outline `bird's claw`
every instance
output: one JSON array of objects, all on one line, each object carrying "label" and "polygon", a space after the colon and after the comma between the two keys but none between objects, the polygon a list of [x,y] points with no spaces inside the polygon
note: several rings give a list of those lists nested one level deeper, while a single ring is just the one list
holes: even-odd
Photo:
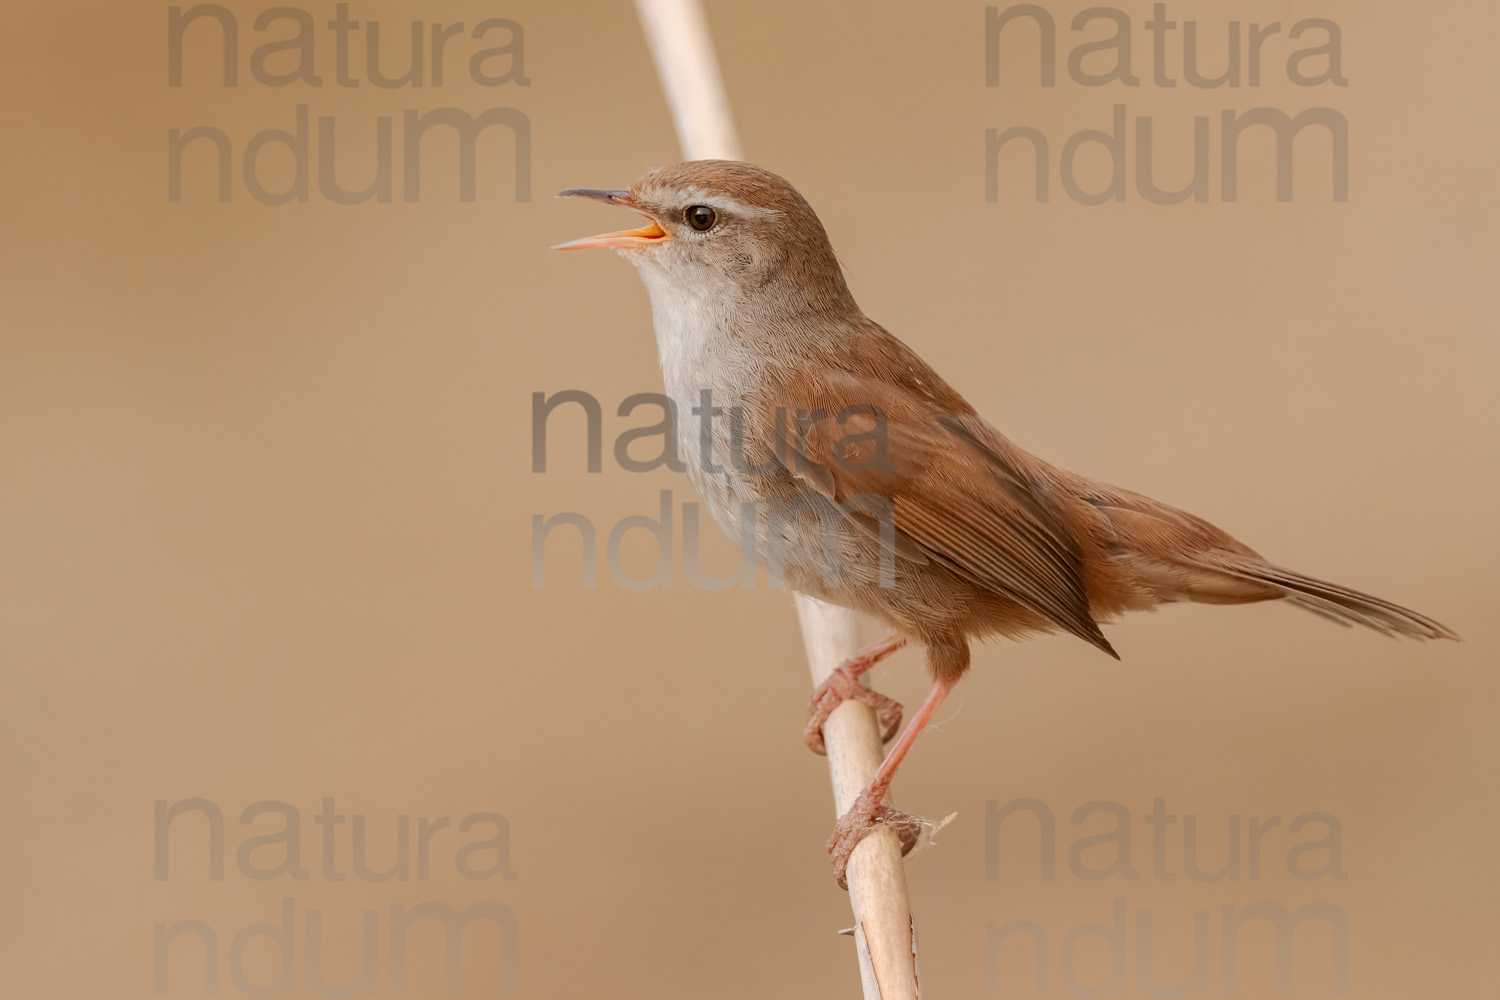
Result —
[{"label": "bird's claw", "polygon": [[895,831],[900,841],[902,856],[908,855],[922,840],[930,824],[920,817],[888,806],[868,787],[838,820],[828,841],[827,846],[839,887],[847,890],[847,867],[855,847],[879,825],[886,825]]},{"label": "bird's claw", "polygon": [[882,742],[889,742],[900,729],[904,711],[900,703],[862,684],[847,664],[841,664],[813,692],[803,739],[814,753],[827,754],[822,728],[832,712],[838,705],[847,700],[863,702],[874,710],[882,728]]}]

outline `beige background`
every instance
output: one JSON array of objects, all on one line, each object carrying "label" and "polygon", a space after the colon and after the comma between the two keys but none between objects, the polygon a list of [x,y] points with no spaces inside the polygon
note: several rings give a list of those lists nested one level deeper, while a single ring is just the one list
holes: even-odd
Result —
[{"label": "beige background", "polygon": [[[583,471],[578,421],[555,422],[551,473],[530,474],[531,392],[585,388],[606,404],[659,387],[647,303],[631,268],[608,254],[548,254],[549,243],[612,227],[604,208],[551,200],[565,186],[619,186],[678,153],[629,4],[443,1],[421,7],[432,21],[508,16],[525,25],[527,87],[479,88],[454,69],[443,89],[219,87],[209,46],[190,47],[186,87],[168,89],[163,3],[8,4],[0,69],[5,85],[0,306],[0,796],[0,979],[13,996],[151,996],[154,923],[205,920],[227,945],[240,927],[278,918],[282,898],[323,914],[334,981],[354,978],[362,911],[395,903],[502,901],[517,912],[520,996],[855,996],[848,913],[820,847],[832,820],[825,768],[799,742],[808,683],[788,594],[776,590],[627,592],[608,578],[582,589],[575,542],[554,539],[546,588],[531,588],[530,516],[578,510],[602,529],[691,493],[683,477]],[[1171,609],[1109,627],[1121,665],[1065,638],[988,647],[896,784],[901,806],[960,818],[909,870],[931,996],[986,995],[985,924],[1034,919],[1051,935],[1053,995],[1067,996],[1056,951],[1069,929],[1110,919],[1113,899],[1155,914],[1157,969],[1172,982],[1186,975],[1194,910],[1211,913],[1212,995],[1220,995],[1220,906],[1329,900],[1348,914],[1351,996],[1478,996],[1493,988],[1495,917],[1495,381],[1494,6],[1327,2],[1171,6],[1200,20],[1208,68],[1220,66],[1225,22],[1330,17],[1341,24],[1347,88],[1289,86],[1270,42],[1264,86],[1220,91],[1036,86],[1034,56],[1007,62],[1003,88],[983,87],[983,5],[777,2],[709,5],[748,155],[791,178],[821,211],[865,310],[922,351],[1008,435],[1059,464],[1162,497],[1212,519],[1279,561],[1411,604],[1463,632],[1463,645],[1388,642],[1279,607]],[[1053,140],[1107,124],[1113,102],[1156,118],[1165,183],[1183,176],[1189,116],[1229,108],[1334,106],[1351,124],[1350,202],[1330,204],[1323,138],[1299,151],[1297,201],[1274,202],[1266,147],[1245,161],[1239,204],[1162,206],[1138,198],[1096,208],[1032,201],[1023,167],[1004,170],[1000,203],[984,201],[984,129],[1034,124]],[[166,130],[215,124],[235,140],[291,124],[298,101],[339,121],[349,186],[368,176],[374,116],[444,106],[521,108],[534,126],[533,200],[514,201],[504,138],[486,138],[479,201],[458,203],[447,160],[433,159],[420,204],[261,206],[244,193],[220,206],[199,161],[181,205],[166,202]],[[373,865],[392,859],[397,818],[500,812],[512,822],[515,880],[465,881],[439,839],[427,881],[330,883],[318,874],[321,798],[368,819]],[[1154,880],[1146,817],[1156,796],[1199,822],[1204,865],[1223,862],[1228,816],[1280,817],[1257,881]],[[1078,879],[1065,864],[1078,805],[1108,799],[1131,811],[1140,881]],[[235,870],[235,848],[276,821],[239,826],[239,811],[266,798],[300,809],[308,880],[252,881]],[[198,827],[175,827],[170,879],[152,879],[153,801],[207,796],[229,817],[229,876],[210,883]],[[1040,797],[1058,814],[1059,877],[1043,881],[1031,828],[1016,822],[999,839],[1001,879],[985,879],[985,801]],[[1286,823],[1306,811],[1338,816],[1346,880],[1289,877]],[[1329,935],[1311,926],[1298,939],[1296,996],[1329,996]],[[465,996],[498,996],[497,934],[470,931]],[[1257,930],[1241,949],[1241,996],[1273,995],[1272,937]],[[413,937],[409,995],[441,996],[438,936]],[[925,686],[917,653],[878,671],[878,685],[912,706]],[[1012,943],[999,956],[1004,995],[1033,996],[1025,950]],[[201,996],[201,968],[189,947],[173,952],[170,997]],[[410,5],[360,2],[351,14],[405,32]],[[1103,982],[1109,965],[1097,941],[1077,955],[1086,982]],[[246,959],[257,982],[276,973],[264,941]],[[387,920],[381,916],[380,995],[389,995]],[[236,3],[248,52],[257,5]],[[733,561],[716,534],[706,546],[711,568]],[[310,996],[299,941],[295,996]],[[1132,916],[1128,996],[1138,988]],[[1082,5],[1048,4],[1064,24]],[[1181,821],[1168,855],[1181,872]],[[333,76],[326,30],[318,69]],[[1151,70],[1143,31],[1135,69]]]}]

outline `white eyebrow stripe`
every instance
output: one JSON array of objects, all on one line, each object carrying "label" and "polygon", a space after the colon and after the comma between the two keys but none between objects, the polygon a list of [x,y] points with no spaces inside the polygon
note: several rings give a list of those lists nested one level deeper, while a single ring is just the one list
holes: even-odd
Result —
[{"label": "white eyebrow stripe", "polygon": [[721,208],[742,217],[753,218],[764,218],[782,215],[778,210],[748,204],[730,196],[714,192],[695,186],[682,187],[684,188],[664,189],[663,193],[675,194],[689,203],[702,203]]},{"label": "white eyebrow stripe", "polygon": [[773,209],[747,204],[736,199],[720,195],[721,196],[710,196],[706,199],[711,204],[717,204],[727,209],[732,213],[743,217],[764,218],[782,215],[780,211]]}]

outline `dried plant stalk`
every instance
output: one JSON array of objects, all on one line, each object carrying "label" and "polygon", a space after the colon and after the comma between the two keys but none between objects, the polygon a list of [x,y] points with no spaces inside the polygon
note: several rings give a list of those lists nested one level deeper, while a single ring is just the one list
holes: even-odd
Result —
[{"label": "dried plant stalk", "polygon": [[[685,159],[742,159],[741,152],[704,14],[698,0],[636,0],[637,9],[671,110]],[[865,1000],[917,1000],[919,995],[915,938],[899,841],[894,831],[881,825],[859,844],[849,861],[847,876],[855,923],[854,932]],[[876,772],[884,752],[874,712],[864,704],[848,701],[836,708],[823,728],[837,816],[848,809]],[[798,595],[797,608],[814,686],[822,682],[842,660],[858,649],[858,619],[854,612]]]}]

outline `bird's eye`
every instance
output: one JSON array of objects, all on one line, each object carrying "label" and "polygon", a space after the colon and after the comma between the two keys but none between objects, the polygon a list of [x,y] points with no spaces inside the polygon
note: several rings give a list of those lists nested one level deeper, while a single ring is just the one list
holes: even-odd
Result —
[{"label": "bird's eye", "polygon": [[706,231],[713,227],[717,217],[716,213],[712,208],[702,205],[689,206],[685,211],[685,220],[690,227],[697,231]]}]

